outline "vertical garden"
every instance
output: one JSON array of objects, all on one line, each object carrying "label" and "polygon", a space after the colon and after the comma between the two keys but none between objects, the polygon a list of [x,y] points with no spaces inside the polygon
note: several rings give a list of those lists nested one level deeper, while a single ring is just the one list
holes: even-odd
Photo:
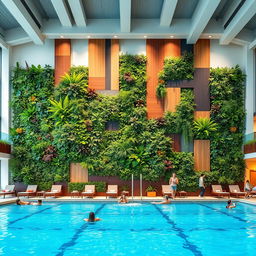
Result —
[{"label": "vertical garden", "polygon": [[[99,95],[95,91],[88,88],[88,69],[84,67],[72,67],[69,73],[64,76],[58,87],[54,87],[53,78],[54,71],[48,66],[43,68],[32,66],[25,69],[18,66],[14,69],[12,80],[12,95],[13,127],[11,131],[13,142],[13,158],[11,162],[12,179],[16,182],[33,183],[38,184],[41,189],[47,189],[55,182],[69,182],[69,167],[70,163],[78,162],[88,169],[90,175],[107,176],[118,176],[124,180],[130,179],[132,172],[136,178],[142,173],[145,180],[152,181],[168,179],[172,172],[176,172],[180,179],[180,189],[192,191],[197,189],[197,181],[199,173],[194,172],[193,152],[173,152],[171,145],[171,135],[179,133],[191,138],[196,134],[194,119],[194,100],[193,91],[189,89],[183,89],[181,95],[181,101],[174,113],[166,112],[162,118],[148,120],[146,110],[146,57],[142,55],[121,55],[120,60],[120,92],[114,96]],[[232,69],[215,69],[211,71],[210,85],[211,99],[211,119],[217,127],[211,133],[211,166],[212,172],[208,172],[208,182],[230,183],[242,181],[244,168],[242,151],[241,150],[244,126],[244,76],[238,67]],[[236,132],[230,128],[237,127]]]}]

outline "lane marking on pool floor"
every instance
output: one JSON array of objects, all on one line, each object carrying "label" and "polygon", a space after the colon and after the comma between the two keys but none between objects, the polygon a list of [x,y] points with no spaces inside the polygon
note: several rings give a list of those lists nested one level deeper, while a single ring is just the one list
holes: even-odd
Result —
[{"label": "lane marking on pool floor", "polygon": [[231,217],[242,222],[247,223],[248,221],[244,219],[237,216],[235,216],[226,212],[220,210],[209,206],[208,205],[200,204],[202,203],[197,203],[197,204],[205,207],[209,209],[213,210],[229,217]]},{"label": "lane marking on pool floor", "polygon": [[58,204],[50,207],[48,207],[43,209],[32,213],[23,217],[17,219],[12,221],[9,221],[8,224],[13,224],[17,222],[28,218],[34,215],[41,213],[45,211],[56,207],[60,205],[61,203]]},{"label": "lane marking on pool floor", "polygon": [[[88,226],[88,222],[85,222],[81,227],[77,229],[77,230],[73,236],[70,240],[70,241],[67,242],[61,245],[58,250],[61,251],[57,253],[56,256],[63,256],[67,248],[74,246],[76,244],[76,240],[78,239],[80,235]],[[96,215],[104,208],[106,204],[103,204],[102,206],[98,208],[95,212],[95,216]]]},{"label": "lane marking on pool floor", "polygon": [[172,220],[170,219],[168,215],[163,212],[157,205],[154,205],[154,206],[158,211],[166,220],[172,227],[172,229],[178,233],[177,235],[185,241],[185,245],[184,248],[189,250],[196,256],[203,256],[203,255],[197,246],[192,243],[188,240],[188,236],[185,234],[183,229],[178,227],[176,223]]}]

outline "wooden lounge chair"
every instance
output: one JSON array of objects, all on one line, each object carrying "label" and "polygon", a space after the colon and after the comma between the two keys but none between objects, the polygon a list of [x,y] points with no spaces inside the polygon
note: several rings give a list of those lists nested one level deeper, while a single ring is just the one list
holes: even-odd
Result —
[{"label": "wooden lounge chair", "polygon": [[246,193],[247,192],[241,192],[239,186],[237,185],[229,185],[229,187],[230,195],[236,197],[242,196],[245,197]]},{"label": "wooden lounge chair", "polygon": [[222,186],[220,185],[214,185],[210,186],[212,187],[212,195],[219,197],[221,197],[228,196],[226,197],[230,198],[230,193],[228,192],[226,192],[222,190]]},{"label": "wooden lounge chair", "polygon": [[2,197],[5,198],[5,195],[16,195],[15,189],[15,185],[6,185],[5,189],[2,191],[0,191],[0,196],[4,196]]},{"label": "wooden lounge chair", "polygon": [[93,197],[95,194],[95,185],[85,185],[85,189],[84,190],[81,194],[82,198],[85,196],[86,197]]},{"label": "wooden lounge chair", "polygon": [[108,188],[106,194],[106,198],[109,197],[118,197],[118,185],[108,185]]},{"label": "wooden lounge chair", "polygon": [[52,185],[51,189],[52,190],[44,193],[44,197],[56,197],[60,195],[62,191],[62,185]]},{"label": "wooden lounge chair", "polygon": [[165,196],[165,195],[172,196],[172,190],[170,189],[170,185],[162,185],[162,195]]},{"label": "wooden lounge chair", "polygon": [[28,185],[26,191],[24,192],[18,192],[17,196],[19,197],[22,196],[27,196],[29,199],[29,196],[35,196],[36,194],[37,189],[37,185]]}]

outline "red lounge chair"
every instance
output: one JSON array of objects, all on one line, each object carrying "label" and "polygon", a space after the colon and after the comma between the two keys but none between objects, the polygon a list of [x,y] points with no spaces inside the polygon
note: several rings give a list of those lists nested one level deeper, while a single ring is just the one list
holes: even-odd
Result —
[{"label": "red lounge chair", "polygon": [[55,197],[60,196],[60,195],[62,192],[62,185],[52,185],[51,189],[52,190],[44,193],[44,197]]},{"label": "red lounge chair", "polygon": [[165,196],[165,195],[172,196],[172,190],[170,189],[170,185],[162,185],[162,195]]},{"label": "red lounge chair", "polygon": [[106,198],[109,197],[118,197],[118,185],[108,185],[108,188],[106,194]]},{"label": "red lounge chair", "polygon": [[0,192],[0,196],[4,196],[2,197],[5,198],[5,195],[16,195],[15,189],[15,185],[6,185],[5,189],[1,191]]},{"label": "red lounge chair", "polygon": [[26,191],[24,192],[18,192],[17,196],[19,197],[22,196],[27,196],[29,199],[29,196],[35,196],[36,194],[37,189],[37,185],[28,185]]},{"label": "red lounge chair", "polygon": [[222,190],[222,186],[220,185],[214,185],[210,186],[212,187],[212,195],[219,197],[221,197],[228,196],[226,197],[230,198],[230,193],[228,192],[226,192]]},{"label": "red lounge chair", "polygon": [[237,185],[229,185],[229,187],[230,195],[236,197],[242,196],[245,197],[246,193],[247,192],[241,192],[239,186]]},{"label": "red lounge chair", "polygon": [[95,194],[95,185],[85,185],[85,189],[84,190],[81,194],[82,198],[85,196],[86,197],[93,197]]}]

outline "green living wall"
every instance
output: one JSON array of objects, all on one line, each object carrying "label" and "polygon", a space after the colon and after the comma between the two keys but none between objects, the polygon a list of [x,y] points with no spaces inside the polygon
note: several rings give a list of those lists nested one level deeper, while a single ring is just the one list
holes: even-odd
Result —
[{"label": "green living wall", "polygon": [[[193,119],[194,103],[192,90],[183,89],[181,100],[175,113],[166,112],[163,118],[147,120],[146,111],[146,57],[142,55],[121,55],[120,60],[120,93],[115,96],[98,95],[95,91],[88,88],[88,69],[84,67],[72,67],[69,73],[64,76],[58,87],[54,89],[53,76],[53,70],[48,66],[43,68],[32,66],[26,69],[17,66],[14,71],[12,79],[13,95],[12,93],[13,125],[12,132],[14,157],[11,161],[12,179],[16,181],[39,184],[40,189],[47,189],[55,182],[69,181],[69,163],[78,162],[88,169],[90,175],[109,176],[117,176],[125,180],[130,179],[132,172],[137,179],[141,172],[145,180],[154,181],[169,178],[172,172],[176,172],[180,179],[180,189],[192,191],[197,189],[198,174],[193,169],[193,156],[190,152],[172,152],[170,134],[179,133],[189,138],[193,137]],[[216,181],[223,176],[225,181],[230,182],[229,177],[234,177],[234,181],[240,181],[243,165],[240,144],[229,142],[234,148],[233,153],[228,153],[231,159],[226,165],[230,170],[231,164],[236,165],[231,174],[223,170],[221,165],[212,166],[213,172],[208,173],[208,182]],[[212,135],[215,141],[212,145],[212,151],[215,145],[221,145],[219,141],[221,130],[221,125],[217,133]],[[217,163],[221,157],[225,159],[226,155],[212,152],[212,163]],[[243,125],[236,134],[228,132],[230,136],[242,136]],[[211,88],[213,88],[214,75],[216,71],[211,72]],[[233,162],[235,153],[240,161]],[[238,87],[242,90],[243,79]],[[236,83],[230,83],[231,87],[235,87]],[[228,69],[221,72],[232,72]],[[244,113],[240,118],[244,119]],[[239,100],[243,100],[243,95]],[[213,118],[218,116],[213,114]]]}]

